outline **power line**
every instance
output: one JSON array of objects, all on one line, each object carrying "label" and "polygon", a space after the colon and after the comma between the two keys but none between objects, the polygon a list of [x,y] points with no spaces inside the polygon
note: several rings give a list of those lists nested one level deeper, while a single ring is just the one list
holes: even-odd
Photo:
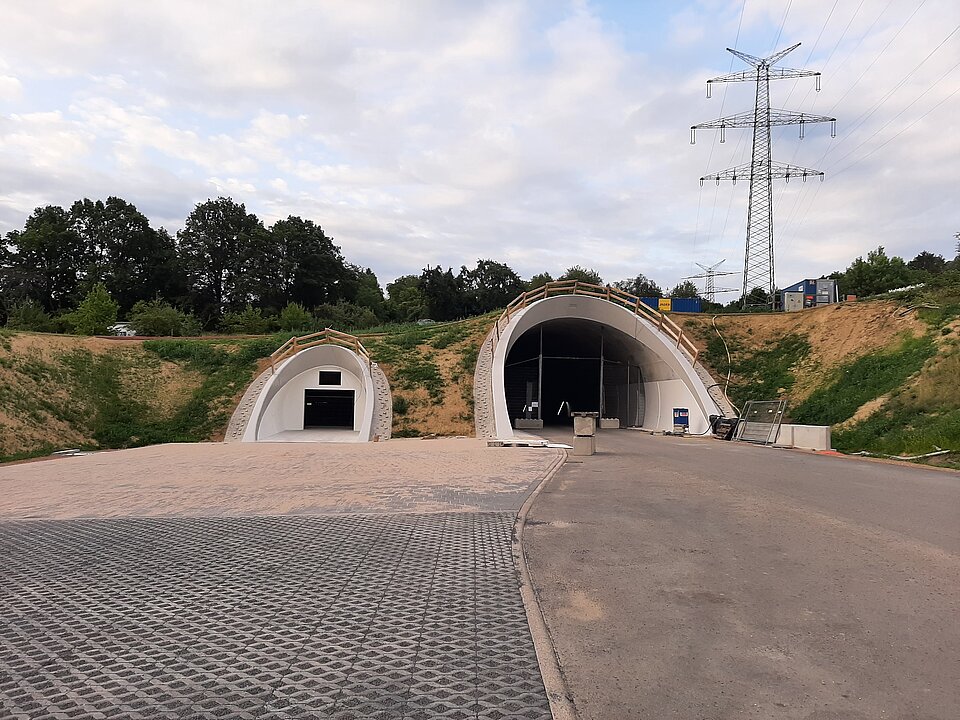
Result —
[{"label": "power line", "polygon": [[695,131],[701,128],[719,129],[722,143],[726,128],[751,128],[753,139],[750,164],[730,168],[701,178],[701,184],[705,180],[730,180],[735,184],[738,179],[749,179],[749,193],[746,241],[743,275],[743,304],[748,305],[750,292],[758,286],[766,291],[770,305],[775,304],[775,281],[772,180],[779,177],[788,180],[792,177],[824,176],[821,171],[772,161],[771,127],[785,125],[799,125],[802,138],[805,124],[831,122],[833,135],[836,118],[770,108],[769,80],[808,77],[815,77],[819,86],[820,73],[815,71],[777,67],[777,63],[801,44],[797,44],[763,58],[728,48],[730,52],[753,68],[707,80],[708,98],[713,83],[752,82],[756,83],[756,100],[753,111],[740,113],[691,127],[691,142],[695,142]]},{"label": "power line", "polygon": [[[877,63],[916,15],[923,6],[927,0],[922,0],[919,4],[901,24],[897,30],[867,67],[861,73],[853,83],[834,104],[832,111],[856,87],[867,72]],[[883,105],[905,82],[940,47],[955,33],[956,29],[899,83],[882,98],[870,114]],[[863,113],[855,121],[854,127],[849,126],[843,135],[833,147],[825,150],[816,163],[821,164],[831,151],[835,152],[838,146],[842,146],[852,135],[853,130],[860,126],[866,118]],[[850,58],[863,41],[889,9],[894,0],[890,0],[850,52],[843,59],[844,64]],[[792,206],[784,227],[791,228],[795,218],[803,206],[805,198],[798,194]],[[819,184],[810,197],[809,194],[805,207],[809,208],[815,202],[820,190]],[[836,165],[835,160],[827,169]]]},{"label": "power line", "polygon": [[[735,48],[738,44],[747,0],[743,0],[740,13],[735,40],[733,45]],[[701,192],[698,198],[698,206],[694,240],[694,253],[696,250],[696,245],[699,233],[700,207]],[[709,155],[704,170],[705,175],[711,163],[718,137],[714,136]],[[724,107],[728,88],[725,85],[718,117],[722,117]],[[712,232],[713,218],[713,212],[712,210],[710,225],[707,232],[708,240]],[[730,65],[728,72],[732,71],[735,58],[731,58]],[[714,209],[715,211],[716,201],[718,194],[717,190],[714,201]]]},{"label": "power line", "polygon": [[921,115],[912,122],[865,155],[835,173],[835,175],[839,175],[870,156],[887,145],[890,142],[911,128],[950,99],[960,91],[960,85],[935,105]]},{"label": "power line", "polygon": [[792,0],[788,0],[781,22],[776,38],[771,48],[771,53],[779,44],[782,33],[785,26],[786,19],[790,10],[792,4]]}]

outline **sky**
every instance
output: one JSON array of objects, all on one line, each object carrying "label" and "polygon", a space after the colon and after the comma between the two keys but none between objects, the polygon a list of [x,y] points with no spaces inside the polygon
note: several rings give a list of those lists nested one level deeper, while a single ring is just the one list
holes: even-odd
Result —
[{"label": "sky", "polygon": [[[705,80],[748,67],[724,48],[762,56],[801,42],[779,65],[823,72],[820,93],[812,78],[771,82],[772,106],[837,117],[837,137],[831,139],[828,125],[777,128],[773,133],[773,159],[825,171],[824,182],[774,181],[776,277],[779,286],[838,270],[880,245],[908,260],[924,249],[952,258],[960,225],[960,5],[952,0],[711,0],[665,2],[560,0],[253,1],[5,0],[0,35],[0,234],[19,229],[35,207],[117,195],[133,203],[157,225],[176,233],[196,204],[223,194],[243,203],[268,225],[292,214],[318,222],[352,262],[374,270],[382,284],[430,265],[458,269],[482,258],[505,262],[525,278],[578,265],[596,269],[608,283],[643,273],[666,288],[723,260],[720,270],[742,271],[748,184],[700,184],[700,176],[749,161],[750,130],[728,130],[723,144],[713,130],[700,130],[691,145],[690,126],[753,108],[754,83],[721,84],[706,98]],[[739,287],[733,275],[716,285]]]}]

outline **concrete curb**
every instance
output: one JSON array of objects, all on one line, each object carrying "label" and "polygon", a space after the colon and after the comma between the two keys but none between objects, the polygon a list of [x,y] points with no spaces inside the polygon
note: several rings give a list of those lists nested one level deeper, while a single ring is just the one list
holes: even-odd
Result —
[{"label": "concrete curb", "polygon": [[551,634],[543,616],[538,598],[532,582],[523,545],[523,533],[527,516],[538,495],[565,463],[568,453],[562,450],[557,459],[551,466],[543,478],[526,500],[518,513],[513,534],[513,555],[521,579],[520,590],[545,688],[554,720],[577,720],[579,717],[566,682]]}]

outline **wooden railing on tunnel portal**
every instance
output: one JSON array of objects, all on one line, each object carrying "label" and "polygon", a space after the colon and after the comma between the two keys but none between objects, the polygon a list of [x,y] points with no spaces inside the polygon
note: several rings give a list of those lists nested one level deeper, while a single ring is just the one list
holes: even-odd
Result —
[{"label": "wooden railing on tunnel portal", "polygon": [[276,365],[285,359],[305,349],[321,345],[334,345],[351,350],[366,360],[369,367],[372,362],[369,353],[356,336],[334,330],[326,327],[325,330],[289,339],[270,355],[271,371],[275,372]]},{"label": "wooden railing on tunnel portal", "polygon": [[678,325],[665,314],[644,304],[640,297],[609,286],[603,286],[576,280],[564,281],[553,281],[522,294],[509,303],[496,322],[491,347],[491,353],[495,351],[501,333],[506,327],[515,313],[538,301],[551,297],[563,295],[578,295],[597,298],[622,306],[655,325],[657,329],[667,335],[693,366],[696,362],[700,351]]}]

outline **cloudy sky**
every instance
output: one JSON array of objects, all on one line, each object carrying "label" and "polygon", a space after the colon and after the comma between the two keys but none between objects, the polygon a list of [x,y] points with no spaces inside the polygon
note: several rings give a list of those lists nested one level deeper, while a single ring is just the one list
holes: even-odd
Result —
[{"label": "cloudy sky", "polygon": [[828,126],[810,126],[801,142],[796,126],[774,131],[774,158],[826,171],[826,181],[779,183],[775,190],[778,284],[837,270],[879,244],[909,259],[924,248],[951,257],[960,218],[960,7],[956,0],[645,0],[365,1],[5,0],[0,35],[0,233],[19,228],[35,206],[118,195],[136,204],[156,224],[175,232],[197,202],[228,194],[269,223],[293,213],[319,222],[354,263],[372,267],[383,283],[431,264],[458,267],[484,257],[507,262],[524,277],[577,264],[596,268],[608,282],[643,273],[668,286],[697,270],[695,262],[742,269],[746,216],[746,184],[699,187],[700,176],[749,160],[749,131],[729,131],[723,144],[708,130],[689,143],[689,126],[753,108],[752,84],[724,84],[706,99],[705,79],[746,67],[726,47],[761,56],[802,41],[782,65],[823,71],[821,93],[810,79],[772,82],[772,105],[838,117],[838,136],[831,140]]}]

